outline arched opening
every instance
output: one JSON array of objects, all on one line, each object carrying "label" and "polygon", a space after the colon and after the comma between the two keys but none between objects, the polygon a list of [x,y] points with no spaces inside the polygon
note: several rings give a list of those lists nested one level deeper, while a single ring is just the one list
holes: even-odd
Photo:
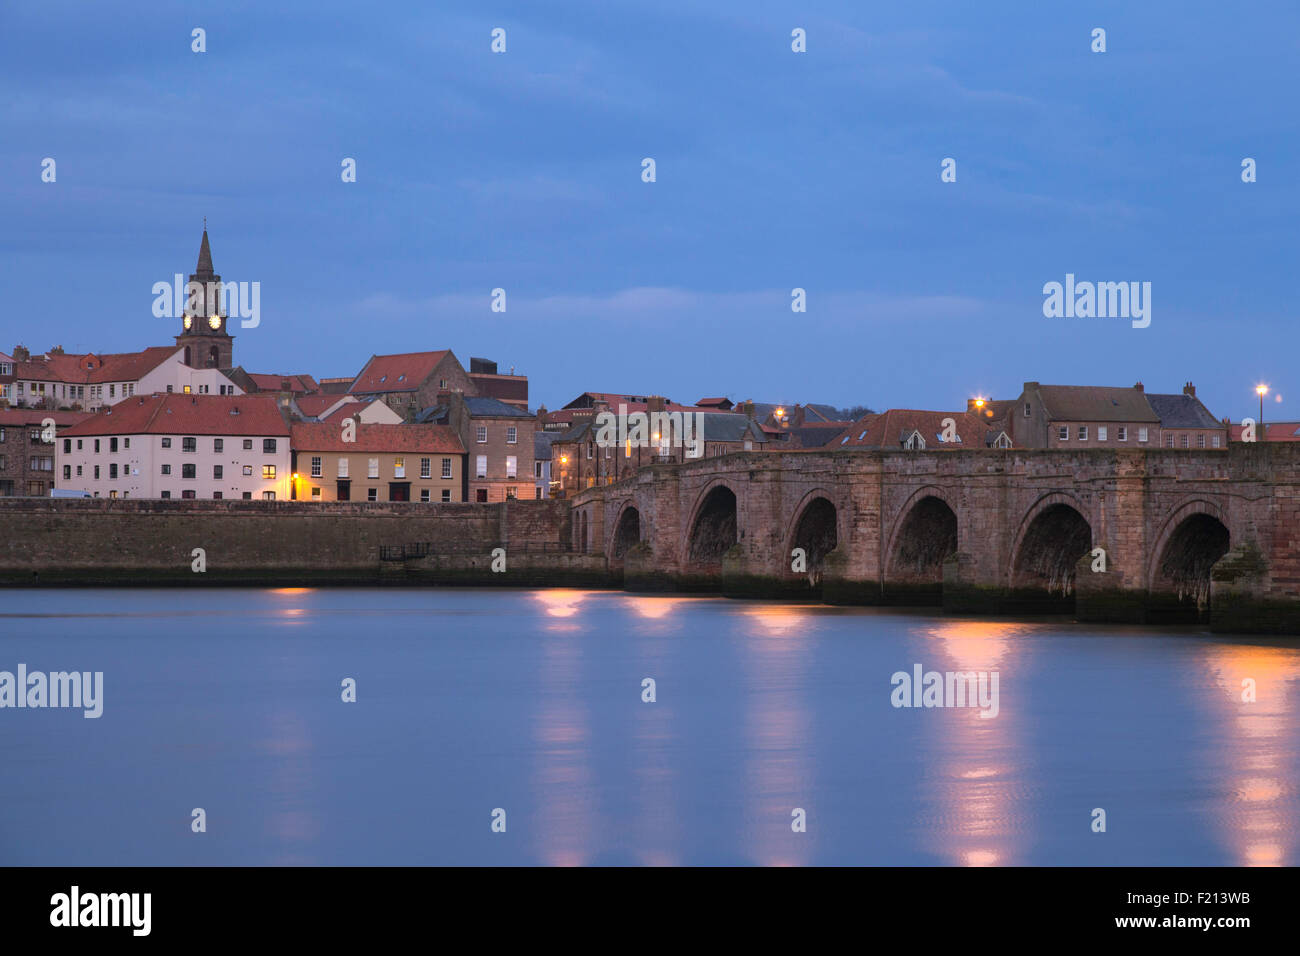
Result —
[{"label": "arched opening", "polygon": [[208,366],[214,368],[219,367],[219,352],[218,347],[214,345],[209,349]]},{"label": "arched opening", "polygon": [[1169,537],[1159,558],[1153,589],[1168,595],[1185,617],[1194,619],[1204,614],[1209,607],[1210,591],[1210,572],[1214,564],[1230,549],[1230,534],[1226,526],[1217,518],[1209,514],[1195,512],[1180,522]]},{"label": "arched opening", "polygon": [[587,553],[589,549],[588,522],[588,516],[586,511],[582,511],[579,518],[580,532],[579,546],[582,553]]},{"label": "arched opening", "polygon": [[735,494],[727,486],[719,485],[711,490],[702,503],[690,533],[689,544],[689,559],[692,563],[708,565],[720,564],[722,556],[737,543],[737,502]]},{"label": "arched opening", "polygon": [[[806,580],[808,586],[814,590],[821,588],[824,559],[838,545],[837,508],[825,497],[816,497],[807,504],[797,521],[791,545],[791,549],[802,549],[802,571],[796,570],[792,572]],[[791,554],[791,565],[795,564],[797,557]]]},{"label": "arched opening", "polygon": [[1021,542],[1013,570],[1013,587],[1043,592],[1055,600],[1052,606],[1043,606],[1043,610],[1070,611],[1073,607],[1076,562],[1093,548],[1090,525],[1080,512],[1068,504],[1058,503],[1049,506],[1034,517]]},{"label": "arched opening", "polygon": [[191,347],[187,345],[184,349],[184,364],[189,367],[193,367],[191,353]]},{"label": "arched opening", "polygon": [[613,558],[620,561],[631,548],[637,545],[641,539],[640,519],[639,512],[635,507],[629,506],[622,511],[615,533],[613,545]]},{"label": "arched opening", "polygon": [[958,520],[952,508],[941,498],[929,495],[920,499],[907,514],[896,536],[884,589],[891,601],[896,599],[918,604],[941,604],[944,561],[958,550]]}]

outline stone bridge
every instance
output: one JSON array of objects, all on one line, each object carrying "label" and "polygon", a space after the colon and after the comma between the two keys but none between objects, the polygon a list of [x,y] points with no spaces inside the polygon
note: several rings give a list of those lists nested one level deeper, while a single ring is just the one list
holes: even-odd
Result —
[{"label": "stone bridge", "polygon": [[1084,620],[1182,623],[1204,621],[1215,629],[1300,634],[1300,445],[1233,443],[1228,450],[1127,449],[1060,452],[1048,450],[744,452],[682,464],[653,465],[616,484],[587,489],[573,499],[571,531],[574,550],[604,557],[611,573],[635,589],[720,590],[727,595],[818,598],[829,603],[936,605],[961,613],[1071,613]]}]

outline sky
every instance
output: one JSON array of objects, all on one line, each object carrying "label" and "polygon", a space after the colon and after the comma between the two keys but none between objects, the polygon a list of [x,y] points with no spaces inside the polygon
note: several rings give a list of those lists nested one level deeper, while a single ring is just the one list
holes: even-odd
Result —
[{"label": "sky", "polygon": [[[903,3],[658,0],[651,2],[200,2],[9,0],[0,10],[0,350],[128,351],[171,342],[179,322],[152,315],[153,285],[194,269],[205,216],[216,270],[225,281],[260,283],[260,325],[235,329],[235,362],[251,372],[354,376],[371,354],[451,348],[465,365],[480,355],[530,377],[531,403],[556,408],[585,390],[874,407],[962,409],[968,396],[1017,397],[1024,382],[1145,386],[1174,393],[1190,380],[1216,416],[1257,415],[1256,382],[1272,386],[1265,419],[1300,419],[1296,274],[1300,155],[1300,7],[1286,2]],[[1151,282],[1151,321],[1044,316],[1045,283]],[[794,288],[806,290],[806,313],[791,311]],[[956,160],[956,182],[941,181],[941,162]],[[343,159],[356,160],[356,182],[342,182]],[[1255,159],[1256,182],[1241,181],[1244,158]],[[791,50],[794,29],[806,31],[806,53]],[[505,30],[505,53],[492,52],[493,29]],[[43,159],[55,159],[55,182],[42,182]],[[192,51],[194,28],[205,30],[206,52]],[[1105,29],[1106,52],[1093,52],[1094,29]],[[655,160],[655,182],[643,182],[643,159]],[[496,288],[505,289],[505,312],[491,311]]]}]

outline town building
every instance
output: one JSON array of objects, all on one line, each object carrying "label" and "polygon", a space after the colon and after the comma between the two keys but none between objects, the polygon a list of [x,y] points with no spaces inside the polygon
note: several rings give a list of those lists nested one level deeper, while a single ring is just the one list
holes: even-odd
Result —
[{"label": "town building", "polygon": [[[1284,442],[1300,442],[1300,422],[1296,421],[1276,422],[1266,422],[1261,427],[1257,425],[1255,432],[1255,441]],[[1243,441],[1244,426],[1240,424],[1225,425],[1229,430],[1232,441]]]},{"label": "town building", "polygon": [[492,397],[526,411],[529,407],[528,400],[528,376],[516,375],[513,368],[508,374],[499,373],[496,362],[488,359],[471,357],[469,376],[473,384],[473,394],[483,397]]},{"label": "town building", "polygon": [[1017,447],[1038,448],[1139,447],[1227,448],[1227,430],[1196,397],[1194,384],[1186,383],[1182,395],[1148,394],[1140,381],[1131,387],[1063,386],[1026,382],[1019,398],[1012,404],[1006,419]]},{"label": "town building", "polygon": [[[214,270],[207,230],[205,225],[195,272],[190,275],[186,288],[186,299],[181,318],[182,328],[174,340],[178,349],[182,350],[184,364],[193,368],[233,369],[235,365],[233,357],[233,338],[228,329],[228,318],[220,294],[222,279]],[[193,285],[193,294],[188,295]]]},{"label": "town building", "polygon": [[450,350],[432,351],[371,356],[349,387],[348,392],[359,399],[378,399],[398,413],[404,421],[413,422],[420,410],[436,405],[439,393],[457,391],[469,395],[475,394],[475,384]]},{"label": "town building", "polygon": [[286,500],[290,494],[291,454],[288,427],[274,398],[263,396],[220,396],[166,393],[135,397],[103,409],[59,433],[55,461],[59,488],[88,491],[95,497],[182,499],[245,499]]},{"label": "town building", "polygon": [[[57,481],[56,460],[57,438],[73,425],[89,417],[89,413],[20,408],[0,409],[0,497],[21,496],[46,496],[57,487],[66,487]],[[52,419],[53,435],[46,431]]]},{"label": "town building", "polygon": [[293,450],[294,498],[315,502],[346,501],[444,503],[465,501],[465,449],[458,435],[450,427],[430,424],[357,424],[350,441],[339,423],[296,423],[291,426],[291,443]]},{"label": "town building", "polygon": [[1003,448],[1013,447],[1012,437],[997,423],[991,423],[978,415],[964,412],[905,409],[890,409],[884,412],[865,415],[824,446],[828,451],[841,448],[922,451]]},{"label": "town building", "polygon": [[534,438],[538,419],[527,411],[487,396],[465,396],[458,392],[438,393],[438,403],[418,413],[417,420],[422,423],[449,425],[460,438],[467,452],[467,501],[487,503],[535,495]]}]

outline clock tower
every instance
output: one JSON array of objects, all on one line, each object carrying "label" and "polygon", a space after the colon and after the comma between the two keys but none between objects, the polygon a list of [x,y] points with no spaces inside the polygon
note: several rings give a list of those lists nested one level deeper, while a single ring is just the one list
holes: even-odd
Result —
[{"label": "clock tower", "polygon": [[186,302],[182,319],[182,332],[175,337],[176,345],[184,350],[183,363],[193,368],[233,368],[233,337],[227,330],[228,318],[221,306],[221,277],[214,272],[205,222],[196,270],[190,277],[186,290]]}]

